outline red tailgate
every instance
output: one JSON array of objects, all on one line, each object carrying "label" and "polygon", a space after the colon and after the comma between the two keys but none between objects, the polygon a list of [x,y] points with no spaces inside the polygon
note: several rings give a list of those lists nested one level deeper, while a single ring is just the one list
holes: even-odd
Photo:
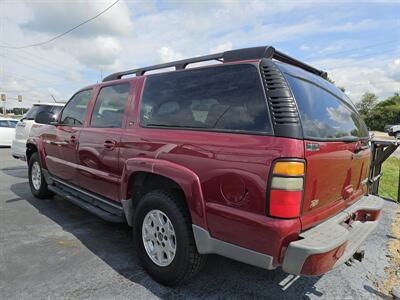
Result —
[{"label": "red tailgate", "polygon": [[370,152],[367,142],[325,142],[305,141],[306,177],[304,197],[302,211],[302,229],[304,230],[332,216],[358,199],[366,192],[366,182],[370,161]]}]

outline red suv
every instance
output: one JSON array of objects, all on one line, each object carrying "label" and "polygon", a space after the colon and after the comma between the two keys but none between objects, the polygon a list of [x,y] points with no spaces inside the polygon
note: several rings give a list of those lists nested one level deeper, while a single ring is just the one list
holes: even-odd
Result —
[{"label": "red suv", "polygon": [[[230,51],[112,74],[99,83],[80,90],[71,98],[56,119],[49,113],[41,112],[35,122],[47,124],[34,129],[27,144],[30,188],[36,197],[45,198],[55,193],[108,221],[128,223],[133,228],[134,244],[145,270],[158,281],[167,285],[181,284],[201,269],[207,254],[214,253],[266,269],[282,267],[285,272],[302,275],[320,275],[345,262],[356,253],[362,243],[377,225],[383,202],[380,198],[367,194],[370,154],[367,129],[349,98],[328,81],[325,73],[290,57],[270,47],[258,47]],[[194,68],[186,68],[189,64],[214,60],[218,63]],[[173,71],[155,74],[147,71],[175,67]]]}]

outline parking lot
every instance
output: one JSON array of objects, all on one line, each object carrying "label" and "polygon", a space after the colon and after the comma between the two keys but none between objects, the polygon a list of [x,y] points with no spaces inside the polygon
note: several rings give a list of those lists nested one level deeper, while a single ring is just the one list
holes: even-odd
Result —
[{"label": "parking lot", "polygon": [[242,298],[297,299],[302,298],[321,299],[369,299],[378,296],[388,299],[387,295],[380,293],[378,287],[385,277],[385,269],[389,262],[389,254],[386,245],[393,236],[390,228],[398,208],[396,203],[387,201],[378,231],[366,242],[366,256],[363,262],[354,262],[351,267],[345,265],[321,277],[298,277],[288,276],[279,269],[272,271],[263,270],[216,256],[210,256],[207,264],[203,271],[188,285],[176,288],[169,288],[161,286],[152,280],[141,268],[133,250],[130,230],[127,225],[110,224],[57,197],[46,200],[39,200],[32,197],[28,185],[26,163],[11,158],[9,149],[0,149],[0,299],[125,299],[186,298],[237,299]]}]

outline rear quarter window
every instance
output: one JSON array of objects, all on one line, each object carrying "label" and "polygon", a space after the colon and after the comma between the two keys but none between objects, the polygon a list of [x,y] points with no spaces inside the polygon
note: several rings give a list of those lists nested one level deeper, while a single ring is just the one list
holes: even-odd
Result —
[{"label": "rear quarter window", "polygon": [[145,127],[163,127],[192,128],[215,131],[236,131],[266,133],[272,132],[268,114],[267,107],[261,84],[259,72],[255,66],[248,64],[241,64],[218,67],[212,67],[169,73],[151,75],[147,77],[143,94],[141,106],[141,125]]},{"label": "rear quarter window", "polygon": [[327,82],[320,85],[319,81],[323,78],[314,81],[310,74],[309,78],[299,77],[300,74],[292,75],[284,71],[284,75],[289,83],[291,89],[294,95],[298,108],[305,138],[321,140],[332,140],[368,138],[368,129],[348,98],[340,97],[340,93],[335,92],[336,87],[324,87],[331,84]]}]

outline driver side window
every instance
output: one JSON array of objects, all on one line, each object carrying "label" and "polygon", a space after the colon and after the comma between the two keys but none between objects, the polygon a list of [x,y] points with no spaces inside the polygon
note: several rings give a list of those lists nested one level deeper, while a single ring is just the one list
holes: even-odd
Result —
[{"label": "driver side window", "polygon": [[69,126],[78,127],[82,126],[86,115],[87,107],[91,99],[92,93],[92,89],[88,89],[90,90],[85,90],[77,93],[73,97],[66,105],[63,110],[61,114],[60,120],[60,124]]}]

